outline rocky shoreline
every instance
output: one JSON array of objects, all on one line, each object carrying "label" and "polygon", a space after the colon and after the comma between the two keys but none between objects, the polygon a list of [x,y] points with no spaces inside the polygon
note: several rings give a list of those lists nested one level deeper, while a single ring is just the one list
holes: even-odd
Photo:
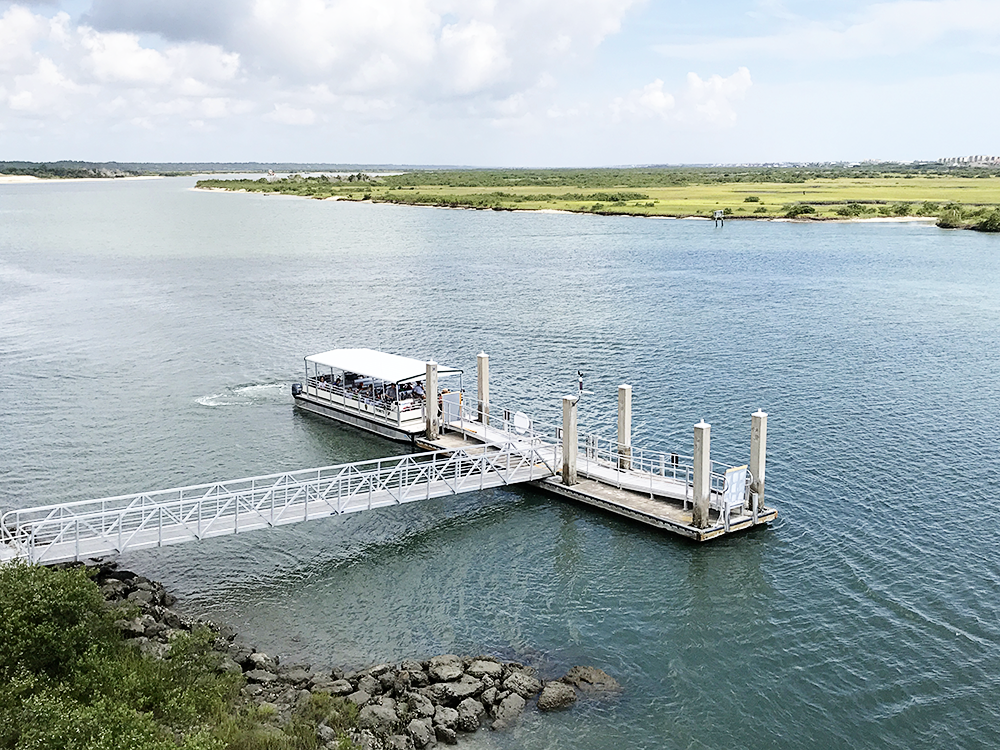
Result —
[{"label": "rocky shoreline", "polygon": [[[116,621],[116,626],[147,655],[163,659],[170,651],[172,641],[181,633],[207,627],[214,635],[213,649],[217,656],[217,672],[240,673],[247,683],[241,688],[241,698],[246,704],[269,708],[279,726],[290,721],[294,712],[312,699],[313,694],[327,693],[357,706],[357,727],[348,733],[355,743],[366,749],[420,750],[440,744],[457,744],[461,737],[482,729],[505,730],[515,725],[525,710],[551,711],[569,708],[582,695],[597,697],[617,694],[622,688],[610,675],[594,667],[577,666],[557,680],[542,681],[531,667],[485,655],[473,656],[445,655],[380,664],[347,673],[340,669],[315,670],[308,664],[285,665],[279,659],[238,641],[232,628],[202,619],[192,619],[172,609],[177,600],[161,584],[117,567],[113,561],[89,566],[109,607],[136,606],[138,615]],[[321,723],[316,729],[320,747],[337,748],[338,734]]]}]

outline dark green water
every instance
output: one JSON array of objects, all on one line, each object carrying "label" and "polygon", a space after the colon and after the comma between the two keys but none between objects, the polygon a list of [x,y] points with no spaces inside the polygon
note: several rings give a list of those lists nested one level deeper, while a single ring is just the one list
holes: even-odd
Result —
[{"label": "dark green water", "polygon": [[524,489],[487,492],[126,556],[123,563],[175,589],[187,610],[229,621],[259,647],[297,661],[346,666],[446,652],[488,652],[536,664],[547,677],[579,663],[601,666],[624,683],[621,698],[542,718],[532,714],[510,735],[477,734],[474,746],[539,748],[996,747],[1000,741],[1000,563],[996,554],[1000,514],[1000,238],[915,225],[824,225],[734,222],[717,231],[710,223],[376,206],[191,191],[192,178],[151,181],[0,186],[0,507],[22,507],[351,461],[398,451],[392,444],[295,412],[288,392],[306,354],[341,346],[370,346],[465,367],[473,383],[477,352],[490,353],[493,399],[554,418],[581,368],[594,395],[583,405],[582,423],[612,435],[617,384],[633,384],[637,443],[690,453],[692,424],[710,421],[714,456],[738,464],[748,458],[750,415],[758,406],[769,413],[768,499],[781,513],[771,528],[700,547]]}]

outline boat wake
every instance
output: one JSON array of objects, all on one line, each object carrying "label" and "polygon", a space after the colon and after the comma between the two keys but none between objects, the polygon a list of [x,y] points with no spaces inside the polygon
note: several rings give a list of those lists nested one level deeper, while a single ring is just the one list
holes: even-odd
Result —
[{"label": "boat wake", "polygon": [[223,392],[202,397],[195,399],[199,405],[210,407],[247,406],[285,401],[290,393],[290,386],[285,383],[270,383],[268,384],[248,384],[230,387]]}]

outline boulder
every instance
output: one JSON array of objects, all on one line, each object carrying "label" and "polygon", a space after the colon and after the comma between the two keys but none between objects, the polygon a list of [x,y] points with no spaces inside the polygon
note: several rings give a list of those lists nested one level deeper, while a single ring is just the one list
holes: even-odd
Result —
[{"label": "boulder", "polygon": [[332,695],[343,696],[351,694],[354,690],[354,689],[350,682],[344,679],[339,679],[329,684],[328,690]]},{"label": "boulder", "polygon": [[406,735],[390,735],[387,740],[388,744],[387,746],[389,750],[414,750],[414,744],[411,738]]},{"label": "boulder", "polygon": [[358,679],[357,688],[359,691],[363,691],[372,695],[376,695],[382,693],[382,687],[380,681],[376,678],[369,675],[364,675]]},{"label": "boulder", "polygon": [[503,683],[504,689],[515,692],[523,698],[527,699],[539,692],[542,688],[542,683],[530,673],[521,671],[516,671],[511,673]]},{"label": "boulder", "polygon": [[458,717],[457,728],[466,732],[475,732],[479,727],[485,714],[485,709],[482,703],[475,699],[470,697],[462,701],[457,707]]},{"label": "boulder", "polygon": [[467,698],[475,696],[481,693],[483,689],[482,683],[478,680],[468,675],[463,675],[460,680],[453,682],[447,683],[444,692],[447,703],[457,703]]},{"label": "boulder", "polygon": [[466,669],[466,673],[475,677],[480,678],[488,676],[494,679],[500,677],[503,670],[503,665],[494,660],[478,658],[471,662],[470,666]]},{"label": "boulder", "polygon": [[251,666],[248,669],[258,669],[273,672],[277,672],[277,662],[265,653],[261,652],[250,653],[247,659]]},{"label": "boulder", "polygon": [[455,729],[442,725],[435,725],[434,729],[437,740],[445,744],[454,745],[458,743],[457,733]]},{"label": "boulder", "polygon": [[421,693],[413,692],[408,692],[405,697],[406,701],[410,707],[410,711],[420,717],[433,717],[435,708],[430,699]]},{"label": "boulder", "polygon": [[424,748],[431,744],[435,737],[429,720],[413,719],[407,724],[407,733],[412,740],[416,748]]},{"label": "boulder", "polygon": [[481,696],[481,700],[485,705],[490,706],[496,703],[498,692],[496,687],[489,687],[484,690]]},{"label": "boulder", "polygon": [[576,691],[572,686],[566,683],[558,681],[553,681],[545,684],[538,700],[538,709],[542,711],[549,711],[563,709],[573,704],[577,699]]},{"label": "boulder", "polygon": [[371,676],[377,678],[384,674],[393,670],[393,665],[389,663],[383,663],[372,667],[367,671]]},{"label": "boulder", "polygon": [[387,733],[395,729],[399,719],[394,709],[388,706],[382,705],[367,705],[360,710],[358,717],[358,726],[361,728],[379,732]]},{"label": "boulder", "polygon": [[444,682],[456,680],[463,675],[463,662],[457,655],[449,655],[434,656],[430,661],[428,671],[430,679],[440,682]]},{"label": "boulder", "polygon": [[416,672],[423,671],[425,667],[425,663],[411,659],[407,659],[402,662],[400,666],[401,670],[412,672]]},{"label": "boulder", "polygon": [[359,707],[364,706],[370,702],[371,698],[370,694],[362,690],[359,690],[347,696],[346,699]]},{"label": "boulder", "polygon": [[510,728],[515,723],[525,707],[525,700],[518,693],[510,693],[499,705],[494,712],[495,719],[492,725],[492,730],[504,730]]},{"label": "boulder", "polygon": [[435,725],[442,725],[453,729],[457,726],[459,718],[459,712],[455,709],[444,706],[437,706],[435,710],[433,719]]},{"label": "boulder", "polygon": [[249,682],[264,684],[270,684],[276,682],[278,678],[274,673],[261,669],[254,669],[245,673],[245,676]]},{"label": "boulder", "polygon": [[616,692],[621,690],[621,685],[612,677],[600,669],[584,666],[574,666],[566,675],[562,677],[560,681],[578,688],[585,693],[592,694],[606,692]]}]

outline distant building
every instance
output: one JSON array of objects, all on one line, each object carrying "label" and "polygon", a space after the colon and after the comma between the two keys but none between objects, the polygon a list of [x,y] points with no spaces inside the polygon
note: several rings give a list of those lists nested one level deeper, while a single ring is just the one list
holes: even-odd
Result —
[{"label": "distant building", "polygon": [[957,157],[952,157],[940,159],[939,162],[947,165],[962,166],[1000,166],[1000,157],[996,156],[974,155],[973,156]]}]

